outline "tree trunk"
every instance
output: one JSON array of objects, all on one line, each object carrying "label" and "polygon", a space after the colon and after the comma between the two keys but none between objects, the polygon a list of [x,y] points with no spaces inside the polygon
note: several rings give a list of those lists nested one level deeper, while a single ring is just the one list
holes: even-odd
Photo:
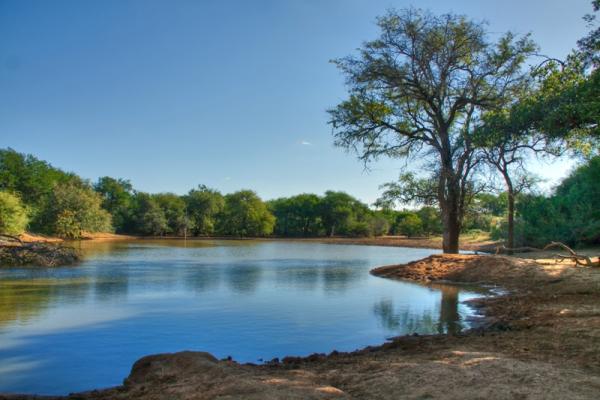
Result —
[{"label": "tree trunk", "polygon": [[[440,207],[442,214],[442,219],[444,231],[443,236],[443,252],[446,254],[457,254],[459,251],[459,239],[462,222],[461,201],[461,193],[459,181],[456,178],[452,166],[451,161],[447,161],[447,166],[441,170],[438,192],[438,196]],[[449,156],[446,160],[452,160]]]},{"label": "tree trunk", "polygon": [[[506,247],[509,249],[515,248],[514,227],[515,199],[515,192],[511,177],[510,177],[508,169],[506,167],[501,171],[504,177],[507,189],[508,197],[508,222],[507,243]],[[507,254],[512,254],[513,252],[509,250]]]},{"label": "tree trunk", "polygon": [[460,222],[457,213],[451,212],[444,216],[443,220],[444,224],[443,245],[443,252],[446,254],[459,254],[459,248]]}]

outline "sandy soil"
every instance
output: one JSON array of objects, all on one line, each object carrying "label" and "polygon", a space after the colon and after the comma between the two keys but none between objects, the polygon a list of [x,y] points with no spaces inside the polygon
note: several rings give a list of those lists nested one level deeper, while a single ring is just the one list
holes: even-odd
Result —
[{"label": "sandy soil", "polygon": [[18,235],[19,238],[22,242],[27,243],[39,242],[46,243],[58,243],[63,242],[63,239],[35,234],[29,233],[26,233],[28,232]]},{"label": "sandy soil", "polygon": [[[82,236],[81,240],[108,241],[121,240],[126,240],[135,239],[135,236],[124,235],[105,232],[95,233],[84,232]],[[46,236],[37,234],[28,233],[24,233],[18,236],[25,243],[39,242],[48,243],[58,243],[65,242],[65,240],[57,237]]]},{"label": "sandy soil", "polygon": [[[567,263],[542,264],[529,260],[495,256],[461,255],[436,255],[405,265],[389,266],[376,269],[372,273],[386,278],[415,280],[427,284],[438,281],[449,281],[498,285],[510,291],[505,296],[476,300],[473,305],[481,308],[487,316],[482,327],[457,335],[406,336],[397,338],[378,347],[370,347],[351,353],[342,353],[276,360],[264,365],[242,365],[230,360],[217,360],[207,353],[185,352],[144,357],[135,363],[129,376],[121,387],[72,395],[72,399],[365,399],[598,399],[600,392],[600,269],[575,267]],[[26,396],[0,396],[4,399],[32,399]]]}]

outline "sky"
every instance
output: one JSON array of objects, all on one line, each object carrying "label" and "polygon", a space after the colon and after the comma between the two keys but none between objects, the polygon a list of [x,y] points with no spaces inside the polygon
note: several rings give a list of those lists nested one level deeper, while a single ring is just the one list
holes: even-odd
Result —
[{"label": "sky", "polygon": [[[396,179],[406,163],[398,160],[380,160],[366,170],[354,155],[334,146],[326,110],[344,100],[347,92],[342,74],[328,61],[354,53],[363,42],[377,37],[376,17],[390,8],[417,6],[437,13],[454,12],[487,22],[492,37],[509,30],[519,34],[530,33],[546,55],[563,58],[588,31],[581,17],[591,11],[590,0],[457,0],[453,1],[329,0],[163,0],[84,0],[62,1],[0,0],[0,146],[31,154],[92,181],[103,175],[129,179],[138,191],[184,193],[201,183],[227,193],[244,188],[254,189],[264,200],[306,192],[322,194],[325,190],[343,190],[370,204],[377,199],[380,185]],[[533,163],[534,171],[547,180],[544,187],[550,187],[570,171],[572,160],[555,163]]]}]

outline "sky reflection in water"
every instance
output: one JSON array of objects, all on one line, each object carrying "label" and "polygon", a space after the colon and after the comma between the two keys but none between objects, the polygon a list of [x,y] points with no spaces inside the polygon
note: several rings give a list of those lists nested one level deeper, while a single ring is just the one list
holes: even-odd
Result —
[{"label": "sky reflection in water", "polygon": [[305,355],[315,352],[346,351],[383,342],[387,337],[409,333],[433,333],[459,330],[466,326],[463,320],[470,310],[460,302],[477,295],[447,286],[427,287],[373,277],[368,272],[372,267],[409,261],[431,254],[432,250],[383,247],[332,245],[296,242],[212,241],[134,241],[106,243],[82,243],[87,261],[76,267],[49,269],[24,268],[0,270],[0,392],[17,392],[58,394],[120,384],[135,360],[147,354],[178,351],[186,349],[208,351],[220,358],[230,355],[241,362],[257,362],[287,355]]}]

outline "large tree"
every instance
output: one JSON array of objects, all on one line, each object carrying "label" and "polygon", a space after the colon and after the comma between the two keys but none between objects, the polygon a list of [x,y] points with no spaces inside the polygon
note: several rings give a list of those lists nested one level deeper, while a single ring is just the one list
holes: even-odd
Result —
[{"label": "large tree", "polygon": [[527,36],[519,39],[508,32],[495,43],[490,43],[483,25],[469,20],[463,16],[450,14],[435,16],[428,12],[411,8],[400,12],[391,11],[377,20],[382,33],[378,39],[364,44],[359,55],[335,60],[338,67],[345,73],[350,94],[348,99],[329,111],[337,145],[357,151],[360,159],[366,162],[381,156],[400,158],[419,156],[435,167],[437,182],[437,195],[443,218],[444,230],[443,250],[448,253],[458,253],[459,233],[470,190],[471,179],[477,163],[472,138],[474,124],[482,112],[504,103],[522,79],[522,64],[535,47]]}]

